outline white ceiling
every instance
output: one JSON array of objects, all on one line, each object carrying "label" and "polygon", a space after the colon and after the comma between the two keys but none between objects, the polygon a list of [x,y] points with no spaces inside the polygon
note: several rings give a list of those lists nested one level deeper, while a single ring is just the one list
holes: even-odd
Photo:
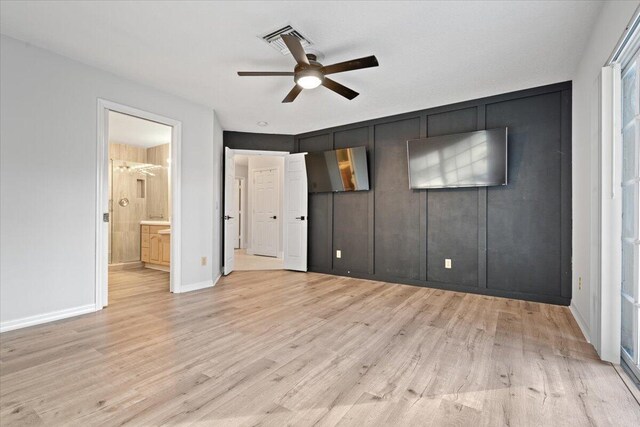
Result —
[{"label": "white ceiling", "polygon": [[[294,2],[55,2],[1,1],[0,6],[0,32],[183,97],[215,109],[224,129],[268,133],[297,133],[506,92],[571,79],[602,3],[594,1],[426,2],[341,1],[337,2],[298,1]],[[293,70],[293,58],[281,54],[256,37],[290,23],[308,37],[325,56],[324,65],[373,54],[377,56],[381,67],[334,75],[335,79],[362,94],[351,102],[322,87],[304,92],[291,104],[280,103],[294,84],[289,77],[249,78],[236,76],[237,70]],[[258,127],[257,121],[268,121],[268,127]]]},{"label": "white ceiling", "polygon": [[147,148],[169,143],[171,142],[171,136],[172,128],[166,125],[143,119],[110,111],[109,114],[109,142],[124,144]]}]

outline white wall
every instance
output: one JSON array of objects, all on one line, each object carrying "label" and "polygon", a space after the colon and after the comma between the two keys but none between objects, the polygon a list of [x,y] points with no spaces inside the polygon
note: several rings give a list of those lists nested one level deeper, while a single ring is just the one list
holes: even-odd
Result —
[{"label": "white wall", "polygon": [[249,222],[248,230],[247,251],[251,254],[251,238],[252,234],[251,219],[253,192],[252,180],[254,170],[265,168],[275,168],[278,170],[279,182],[279,211],[278,216],[279,220],[278,239],[278,257],[283,253],[283,235],[282,230],[284,186],[284,157],[274,156],[249,156],[248,165],[248,201],[247,205],[249,214],[248,216]]},{"label": "white wall", "polygon": [[[602,68],[633,15],[640,1],[613,1],[605,3],[584,51],[573,81],[572,133],[573,141],[572,149],[573,209],[573,266],[572,311],[588,339],[591,339],[595,287],[598,273],[598,215],[599,206],[598,195],[599,165],[598,154],[598,77]],[[578,285],[581,277],[582,288]]]},{"label": "white wall", "polygon": [[[4,328],[28,321],[47,320],[63,314],[73,314],[91,307],[95,304],[95,229],[96,211],[97,99],[101,98],[182,121],[182,286],[212,281],[220,272],[220,230],[219,221],[222,131],[211,109],[127,80],[2,35],[0,49],[0,179],[0,231],[0,323]],[[201,266],[200,259],[204,255],[210,260],[206,266]]]}]

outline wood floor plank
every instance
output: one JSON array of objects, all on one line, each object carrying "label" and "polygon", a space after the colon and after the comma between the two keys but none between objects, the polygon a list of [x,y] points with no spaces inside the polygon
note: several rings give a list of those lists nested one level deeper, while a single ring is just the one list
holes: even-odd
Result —
[{"label": "wood floor plank", "polygon": [[611,364],[601,362],[566,307],[319,274],[281,271],[237,272],[221,279],[214,288],[182,294],[170,294],[168,273],[140,268],[110,272],[110,305],[101,312],[0,334],[0,422],[1,426],[174,425],[273,426],[397,425],[412,426],[471,425],[490,426],[569,425],[640,426],[640,407]]}]

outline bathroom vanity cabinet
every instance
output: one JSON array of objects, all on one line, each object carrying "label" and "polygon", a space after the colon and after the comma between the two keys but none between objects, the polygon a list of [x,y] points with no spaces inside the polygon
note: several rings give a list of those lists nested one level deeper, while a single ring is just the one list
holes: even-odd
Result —
[{"label": "bathroom vanity cabinet", "polygon": [[148,264],[153,264],[163,266],[170,266],[170,252],[171,239],[170,228],[165,225],[147,225],[143,224],[140,226],[141,238],[141,260]]}]

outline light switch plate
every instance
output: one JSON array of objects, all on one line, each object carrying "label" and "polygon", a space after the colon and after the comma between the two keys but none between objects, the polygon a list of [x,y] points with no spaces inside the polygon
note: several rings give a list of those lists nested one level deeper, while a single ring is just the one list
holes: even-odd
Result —
[{"label": "light switch plate", "polygon": [[207,257],[201,257],[201,264],[202,266],[206,266],[207,264]]},{"label": "light switch plate", "polygon": [[451,259],[445,259],[445,269],[451,269],[452,267],[452,263]]},{"label": "light switch plate", "polygon": [[341,257],[341,250],[336,250],[336,258],[340,259]]}]

